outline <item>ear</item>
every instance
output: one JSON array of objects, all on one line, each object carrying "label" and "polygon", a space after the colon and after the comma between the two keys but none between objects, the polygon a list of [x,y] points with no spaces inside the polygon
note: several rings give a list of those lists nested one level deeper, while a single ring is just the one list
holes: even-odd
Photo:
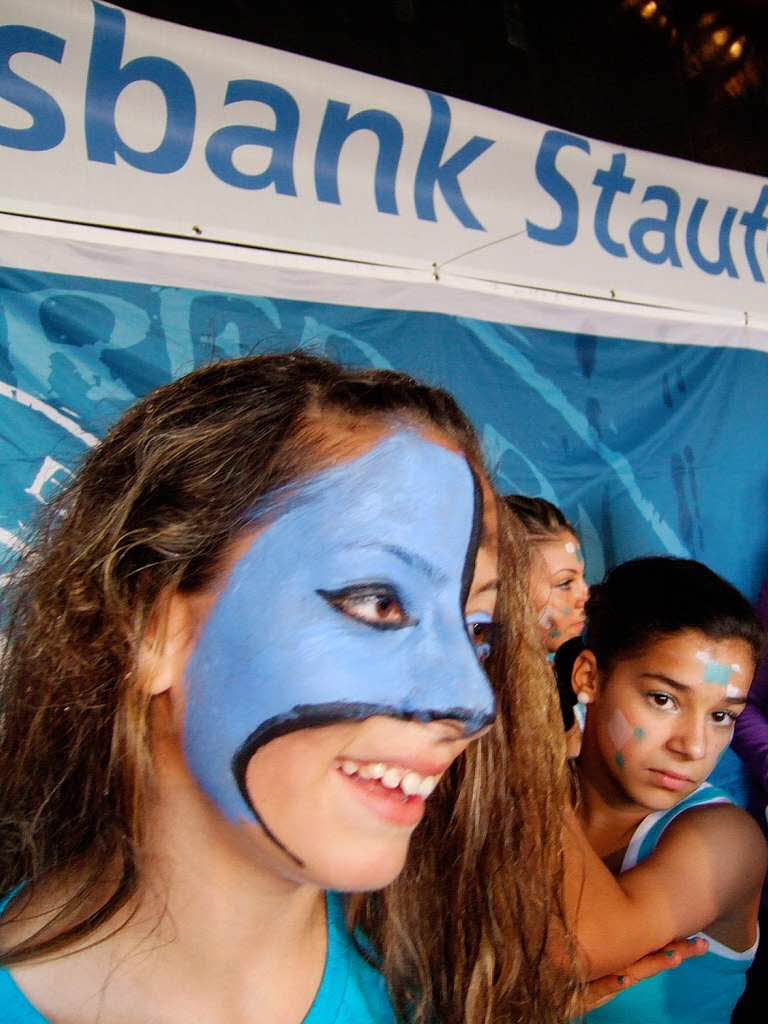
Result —
[{"label": "ear", "polygon": [[590,704],[598,697],[599,683],[599,674],[596,659],[591,649],[584,649],[576,658],[573,665],[571,679],[572,686],[579,702],[583,704]]},{"label": "ear", "polygon": [[193,596],[176,593],[159,598],[153,609],[141,641],[138,663],[139,676],[144,682],[148,693],[153,696],[169,691],[181,682],[187,662],[196,642],[201,621],[198,605],[199,601]]}]

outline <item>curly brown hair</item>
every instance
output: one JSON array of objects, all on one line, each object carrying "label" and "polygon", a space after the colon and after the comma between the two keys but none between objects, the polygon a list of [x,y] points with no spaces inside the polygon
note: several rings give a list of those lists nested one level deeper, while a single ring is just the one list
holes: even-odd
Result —
[{"label": "curly brown hair", "polygon": [[[197,590],[211,581],[228,546],[253,522],[250,513],[264,495],[334,462],[333,432],[323,427],[329,418],[353,431],[365,421],[389,429],[401,422],[435,428],[452,439],[481,473],[483,461],[473,428],[449,394],[392,371],[349,370],[304,353],[243,358],[205,367],[148,395],[125,415],[84,461],[70,486],[46,509],[34,543],[23,557],[5,594],[7,633],[0,686],[0,893],[24,892],[18,915],[41,884],[76,869],[81,883],[45,928],[0,955],[0,967],[63,951],[92,934],[136,894],[140,876],[143,808],[152,774],[148,688],[139,680],[138,653],[151,613],[174,592]],[[572,947],[563,913],[561,829],[567,797],[562,738],[553,688],[526,605],[527,558],[522,533],[499,506],[501,574],[500,641],[488,665],[500,709],[497,724],[452,767],[449,777],[430,800],[401,876],[383,892],[347,899],[350,926],[361,925],[372,942],[398,1012],[414,1023],[558,1022],[567,1016],[574,985],[546,954],[554,936],[560,949]],[[92,904],[119,864],[116,882]]]}]

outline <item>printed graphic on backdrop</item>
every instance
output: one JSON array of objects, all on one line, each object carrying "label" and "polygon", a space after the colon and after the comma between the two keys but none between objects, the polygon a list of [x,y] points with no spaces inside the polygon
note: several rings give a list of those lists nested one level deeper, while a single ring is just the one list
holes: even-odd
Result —
[{"label": "printed graphic on backdrop", "polygon": [[637,554],[666,553],[699,557],[753,596],[765,567],[763,518],[754,511],[765,507],[768,477],[764,440],[768,431],[768,356],[751,351],[630,342],[503,325],[443,315],[364,309],[4,270],[0,272],[0,464],[3,482],[0,498],[0,550],[5,568],[24,544],[37,509],[65,482],[73,467],[125,408],[148,390],[214,359],[300,347],[356,365],[396,368],[453,391],[478,428],[500,489],[540,495],[562,506],[583,535],[589,579],[598,578],[606,566]]}]

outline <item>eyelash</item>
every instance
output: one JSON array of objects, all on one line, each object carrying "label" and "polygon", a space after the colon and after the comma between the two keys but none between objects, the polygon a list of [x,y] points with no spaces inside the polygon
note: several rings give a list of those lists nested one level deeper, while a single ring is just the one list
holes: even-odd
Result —
[{"label": "eyelash", "polygon": [[[646,693],[653,707],[665,710],[671,705],[669,704],[660,704],[656,702],[656,698],[665,698],[673,706],[678,707],[677,702],[673,696],[664,692],[654,691]],[[738,715],[732,712],[723,710],[713,711],[711,715],[725,715],[728,721],[713,719],[715,725],[728,728],[734,723]]]},{"label": "eyelash", "polygon": [[483,665],[493,652],[494,643],[498,629],[497,624],[484,619],[466,620],[467,631],[479,662]]},{"label": "eyelash", "polygon": [[[677,703],[674,697],[667,693],[656,691],[651,691],[646,694],[653,707],[666,710],[668,707],[672,706],[676,707]],[[658,703],[656,698],[662,698],[668,703]]]},{"label": "eyelash", "polygon": [[712,714],[720,714],[725,715],[727,721],[723,720],[715,720],[715,724],[722,726],[729,727],[734,723],[738,717],[738,715],[732,712],[726,711],[717,711]]},{"label": "eyelash", "polygon": [[[334,591],[320,589],[316,592],[336,610],[347,617],[379,630],[395,630],[414,625],[419,621],[407,614],[397,590],[387,583],[367,583],[348,586]],[[392,607],[397,619],[393,620],[376,618],[377,614],[388,614]],[[381,604],[387,605],[382,609]]]},{"label": "eyelash", "polygon": [[[399,595],[395,589],[386,583],[371,583],[369,584],[354,584],[350,587],[343,587],[339,590],[317,590],[317,593],[341,614],[376,630],[399,630],[419,624],[418,618],[414,618],[403,608]],[[496,623],[476,620],[467,622],[467,634],[481,666],[493,652],[497,628]],[[385,602],[394,606],[397,617],[395,622],[378,620],[375,616],[380,611],[379,602]],[[385,615],[390,607],[386,607],[384,611]]]},{"label": "eyelash", "polygon": [[[408,615],[395,588],[385,583],[370,583],[347,586],[334,591],[318,589],[317,593],[342,615],[379,630],[395,630],[418,624],[418,620]],[[481,619],[467,621],[466,628],[479,662],[483,664],[491,655],[497,627],[495,623]],[[382,610],[385,615],[393,605],[397,617],[395,621],[376,619],[376,614],[382,612],[379,602],[386,602],[388,606]]]}]

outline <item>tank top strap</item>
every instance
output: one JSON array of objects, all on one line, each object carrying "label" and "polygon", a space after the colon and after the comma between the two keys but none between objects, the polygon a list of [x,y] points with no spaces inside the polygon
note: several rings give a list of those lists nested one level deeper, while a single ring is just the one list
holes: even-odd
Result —
[{"label": "tank top strap", "polygon": [[621,872],[629,870],[648,857],[653,851],[666,828],[681,814],[696,807],[720,803],[733,803],[730,797],[723,791],[705,781],[693,792],[669,810],[652,813],[642,820],[636,829],[628,845],[621,867]]}]

